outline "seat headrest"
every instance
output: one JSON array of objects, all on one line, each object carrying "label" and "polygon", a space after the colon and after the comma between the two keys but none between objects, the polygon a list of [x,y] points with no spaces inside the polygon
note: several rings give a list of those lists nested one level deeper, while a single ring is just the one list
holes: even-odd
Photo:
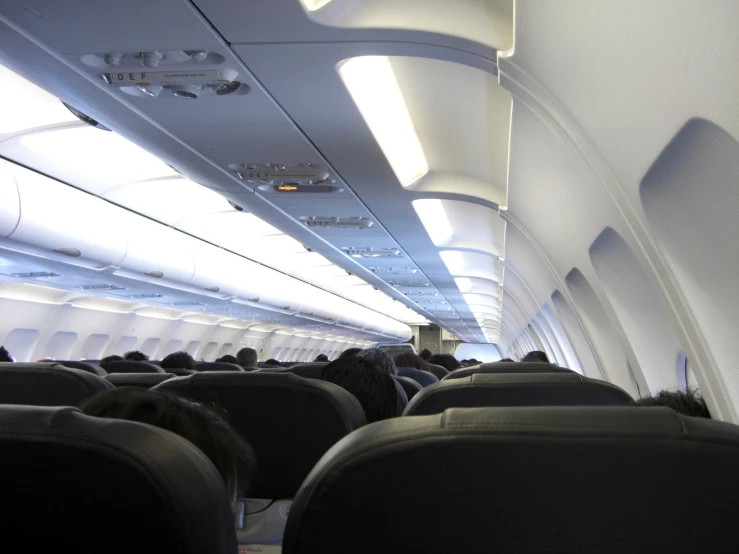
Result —
[{"label": "seat headrest", "polygon": [[416,381],[410,378],[397,375],[391,375],[394,379],[401,387],[405,393],[408,402],[421,391],[423,387]]},{"label": "seat headrest", "polygon": [[424,387],[440,381],[433,373],[412,368],[404,367],[397,367],[398,375],[401,376],[410,378],[414,380]]},{"label": "seat headrest", "polygon": [[109,374],[112,373],[164,373],[165,371],[158,366],[148,362],[121,360],[106,362],[101,364],[102,368],[106,370]]},{"label": "seat headrest", "polygon": [[201,362],[196,364],[196,370],[204,372],[213,371],[229,371],[244,372],[244,369],[239,365],[226,362]]},{"label": "seat headrest", "polygon": [[197,401],[225,409],[233,426],[254,448],[258,461],[257,474],[249,492],[251,498],[292,498],[307,474],[320,457],[339,439],[366,423],[364,412],[357,399],[345,390],[332,383],[302,378],[291,373],[231,372],[211,372],[170,379],[158,385],[153,389],[177,393]]},{"label": "seat headrest", "polygon": [[432,373],[440,380],[450,373],[446,368],[433,364],[427,364],[429,367],[429,371]]},{"label": "seat headrest", "polygon": [[56,362],[46,363],[9,363],[0,363],[0,404],[28,405],[37,406],[68,406],[75,405],[81,401],[100,392],[114,388],[105,379],[88,372],[77,369],[68,368]]},{"label": "seat headrest", "polygon": [[401,383],[396,379],[394,379],[395,389],[396,387],[397,407],[397,414],[401,415],[407,406],[408,404],[408,397]]},{"label": "seat headrest", "polygon": [[[371,424],[346,437],[324,456],[309,475],[291,507],[283,542],[283,554],[344,552],[349,543],[353,554],[372,554],[388,550],[390,544],[412,545],[413,551],[435,553],[589,552],[642,554],[735,551],[739,546],[735,527],[739,489],[736,468],[739,463],[739,427],[726,423],[682,416],[667,408],[607,407],[563,407],[557,408],[506,408],[450,409],[442,414],[387,420]],[[700,476],[700,487],[690,486],[685,476]]]},{"label": "seat headrest", "polygon": [[464,378],[474,374],[483,373],[549,373],[553,372],[558,373],[574,373],[571,369],[565,368],[552,364],[540,362],[496,362],[494,363],[488,363],[460,369],[453,371],[442,379],[445,380]]},{"label": "seat headrest", "polygon": [[622,389],[608,382],[587,378],[575,372],[561,373],[551,373],[475,374],[464,378],[445,380],[437,384],[425,388],[409,402],[403,415],[422,415],[440,413],[449,408],[507,406],[612,406],[633,404],[633,399]]},{"label": "seat headrest", "polygon": [[174,377],[174,374],[168,373],[114,373],[106,376],[105,379],[117,387],[132,386],[148,389],[170,378]]},{"label": "seat headrest", "polygon": [[101,552],[127,554],[140,551],[190,553],[214,552],[233,554],[237,547],[229,496],[219,473],[201,451],[179,436],[159,428],[134,422],[90,417],[71,407],[56,408],[2,405],[0,409],[0,482],[3,487],[3,502],[0,511],[4,527],[0,548],[32,542],[28,550],[39,551],[43,547],[78,553]]},{"label": "seat headrest", "polygon": [[64,361],[57,361],[55,362],[69,368],[78,369],[84,371],[103,377],[108,373],[98,365],[96,365],[91,362],[84,362],[78,361],[66,360]]},{"label": "seat headrest", "polygon": [[310,363],[300,364],[293,366],[289,369],[290,372],[305,378],[314,378],[322,368],[328,364],[328,362],[316,362],[314,363]]}]

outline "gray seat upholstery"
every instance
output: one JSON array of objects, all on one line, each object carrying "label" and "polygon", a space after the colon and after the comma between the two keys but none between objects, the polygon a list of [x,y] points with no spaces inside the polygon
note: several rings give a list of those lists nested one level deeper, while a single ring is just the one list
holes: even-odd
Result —
[{"label": "gray seat upholstery", "polygon": [[106,362],[101,364],[102,368],[106,370],[108,374],[115,373],[165,373],[165,371],[160,367],[149,362],[122,360]]},{"label": "gray seat upholstery", "polygon": [[59,363],[0,363],[0,404],[7,404],[41,406],[68,406],[75,405],[83,400],[100,392],[112,389],[112,385],[103,378],[88,372],[63,366]]},{"label": "gray seat upholstery", "polygon": [[[411,552],[474,554],[491,551],[500,554],[545,553],[653,554],[657,552],[692,554],[699,552],[734,552],[739,550],[739,536],[736,532],[739,491],[739,427],[721,422],[682,416],[667,408],[570,407],[546,408],[512,408],[449,409],[442,414],[387,420],[371,424],[345,438],[317,464],[294,499],[283,541],[283,554]],[[697,477],[700,487],[687,481]]]},{"label": "gray seat upholstery", "polygon": [[411,399],[421,391],[423,387],[416,381],[410,378],[397,375],[393,375],[394,380],[400,385],[405,393],[407,400],[410,402]]},{"label": "gray seat upholstery", "polygon": [[0,411],[0,483],[4,495],[0,513],[3,523],[0,548],[3,552],[42,552],[51,549],[59,552],[125,554],[144,552],[188,554],[213,553],[234,554],[237,547],[229,496],[219,473],[201,451],[179,436],[159,428],[127,421],[89,417],[73,407],[38,407],[1,405]]},{"label": "gray seat upholstery", "polygon": [[311,363],[300,364],[290,367],[287,371],[306,378],[314,378],[322,368],[328,364],[328,362],[313,362]]},{"label": "gray seat upholstery", "polygon": [[404,367],[397,367],[398,375],[404,377],[410,378],[414,380],[424,387],[440,381],[433,373],[412,368]]},{"label": "gray seat upholstery", "polygon": [[440,380],[450,373],[446,368],[433,364],[427,364],[431,373],[432,373]]},{"label": "gray seat upholstery", "polygon": [[537,362],[493,362],[460,369],[451,372],[442,379],[449,380],[469,377],[471,375],[481,373],[574,373],[572,370],[552,364]]},{"label": "gray seat upholstery", "polygon": [[462,407],[511,406],[602,406],[633,405],[633,399],[622,389],[607,382],[584,377],[574,372],[562,373],[546,373],[494,374],[476,374],[460,379],[445,380],[424,389],[410,401],[403,415],[422,415],[442,412],[449,408]]},{"label": "gray seat upholstery", "polygon": [[169,373],[114,373],[106,376],[105,379],[117,387],[131,386],[148,389],[176,375]]},{"label": "gray seat upholstery", "polygon": [[60,361],[58,360],[55,362],[61,364],[69,368],[78,369],[84,371],[103,377],[108,373],[98,365],[90,362],[89,361],[85,362],[68,360]]},{"label": "gray seat upholstery", "polygon": [[232,372],[203,372],[184,377],[168,379],[152,389],[177,393],[210,405],[214,404],[228,412],[230,421],[236,430],[244,436],[257,453],[259,466],[256,479],[250,489],[249,496],[255,498],[292,498],[305,477],[324,452],[342,437],[366,423],[365,415],[357,399],[339,386],[323,381],[302,378],[290,373]]},{"label": "gray seat upholstery", "polygon": [[226,362],[201,362],[196,364],[196,370],[204,372],[213,371],[229,371],[244,372],[244,369],[239,365]]}]

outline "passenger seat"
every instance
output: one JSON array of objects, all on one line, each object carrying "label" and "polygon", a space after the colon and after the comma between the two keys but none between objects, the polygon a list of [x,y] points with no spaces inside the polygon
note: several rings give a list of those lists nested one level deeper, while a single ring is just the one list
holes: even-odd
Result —
[{"label": "passenger seat", "polygon": [[0,515],[3,525],[0,544],[1,552],[68,552],[78,554],[131,554],[139,551],[166,554],[235,554],[237,546],[229,496],[219,473],[205,455],[183,438],[159,428],[127,421],[90,417],[71,407],[4,406],[0,407],[0,485],[4,494]]},{"label": "passenger seat", "polygon": [[113,373],[106,376],[105,379],[116,387],[121,387],[130,386],[147,389],[176,376],[171,373]]},{"label": "passenger seat", "polygon": [[100,392],[115,388],[103,378],[88,372],[63,366],[59,363],[0,363],[0,404],[40,406],[68,406],[75,405],[83,400]]},{"label": "passenger seat", "polygon": [[667,408],[563,407],[555,408],[502,408],[450,409],[440,414],[382,421],[366,426],[344,439],[317,464],[295,498],[285,532],[282,554],[372,554],[403,551],[442,554],[516,553],[692,554],[739,551],[739,535],[736,531],[739,491],[739,427],[727,423],[683,416]]},{"label": "passenger seat", "polygon": [[123,360],[105,362],[101,364],[102,368],[110,374],[115,373],[166,373],[163,369],[158,366],[148,362]]},{"label": "passenger seat", "polygon": [[496,362],[494,363],[488,363],[460,369],[451,372],[442,379],[444,381],[468,377],[473,374],[492,373],[576,373],[570,369],[547,363],[539,362]]}]

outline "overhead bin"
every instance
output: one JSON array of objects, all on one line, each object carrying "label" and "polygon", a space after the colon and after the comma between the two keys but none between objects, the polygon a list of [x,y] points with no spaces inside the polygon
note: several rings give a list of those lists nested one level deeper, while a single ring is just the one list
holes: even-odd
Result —
[{"label": "overhead bin", "polygon": [[[50,178],[14,164],[8,164],[11,168],[18,188],[20,217],[15,230],[9,235],[10,239],[26,243],[75,258],[93,261],[95,266],[118,265],[126,254],[130,225],[125,217],[127,212],[94,196],[65,185]],[[4,222],[6,210],[14,209],[4,203],[1,208]],[[12,200],[7,183],[2,185],[4,193]],[[11,210],[9,221],[13,218]]]},{"label": "overhead bin", "polygon": [[16,226],[20,218],[20,197],[11,166],[6,162],[0,160],[0,237],[6,237],[12,233]]},{"label": "overhead bin", "polygon": [[129,248],[120,266],[123,269],[148,275],[155,278],[161,278],[185,284],[191,280],[195,271],[195,261],[194,254],[200,241],[161,224],[129,212],[124,212],[128,218],[126,222],[129,239]]},{"label": "overhead bin", "polygon": [[290,313],[298,312],[302,304],[302,291],[301,282],[279,272],[252,261],[246,260],[247,264],[243,266],[242,272],[238,277],[240,287],[235,294],[238,298]]},{"label": "overhead bin", "polygon": [[243,283],[242,282],[249,274],[252,263],[245,259],[217,247],[198,240],[198,248],[194,251],[195,267],[195,272],[189,284],[195,288],[202,289],[225,296],[236,296]]}]

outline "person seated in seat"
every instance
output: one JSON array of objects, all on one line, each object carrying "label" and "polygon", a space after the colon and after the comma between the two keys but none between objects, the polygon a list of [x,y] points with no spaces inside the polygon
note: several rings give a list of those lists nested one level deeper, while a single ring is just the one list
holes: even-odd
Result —
[{"label": "person seated in seat", "polygon": [[366,357],[357,356],[338,359],[321,368],[315,378],[319,380],[331,382],[343,388],[357,398],[364,410],[368,424],[369,423],[399,416],[397,394],[393,377]]},{"label": "person seated in seat", "polygon": [[129,351],[124,354],[123,359],[127,361],[148,361],[149,357],[145,354],[139,351]]},{"label": "person seated in seat", "polygon": [[502,362],[514,362],[514,360],[509,358],[504,358],[498,361]]},{"label": "person seated in seat", "polygon": [[319,354],[314,360],[314,362],[328,362],[329,360],[327,355],[323,354]]},{"label": "person seated in seat", "polygon": [[524,356],[521,361],[524,362],[537,362],[550,363],[549,359],[546,353],[539,351],[531,351]]},{"label": "person seated in seat", "polygon": [[383,350],[375,348],[361,350],[356,356],[369,360],[376,365],[383,371],[391,375],[397,375],[397,368],[392,358]]},{"label": "person seated in seat", "polygon": [[6,348],[2,346],[0,346],[0,362],[13,362],[15,361]]},{"label": "person seated in seat", "polygon": [[353,347],[348,349],[344,351],[340,354],[339,358],[351,357],[355,357],[363,350],[360,348]]},{"label": "person seated in seat", "polygon": [[111,355],[105,357],[100,360],[100,364],[104,364],[109,362],[118,361],[124,361],[124,357],[117,355]]},{"label": "person seated in seat", "polygon": [[461,367],[460,363],[453,355],[449,354],[434,354],[427,362],[431,364],[440,366],[446,369],[451,372]]},{"label": "person seated in seat", "polygon": [[258,355],[255,349],[247,347],[244,347],[238,351],[236,356],[237,360],[237,364],[241,366],[245,369],[250,371],[256,369],[258,360]]},{"label": "person seated in seat", "polygon": [[419,355],[424,361],[429,362],[429,361],[432,356],[433,355],[431,351],[427,349],[422,349]]},{"label": "person seated in seat", "polygon": [[270,366],[277,367],[282,367],[282,366],[281,362],[273,358],[267,359],[264,363]]},{"label": "person seated in seat", "polygon": [[210,460],[222,476],[234,508],[238,498],[244,498],[248,490],[248,485],[256,466],[256,458],[253,450],[244,438],[231,427],[224,414],[198,403],[170,393],[146,390],[136,387],[123,387],[100,393],[81,402],[78,406],[85,414],[96,417],[129,420],[156,426],[180,435],[201,450]]},{"label": "person seated in seat", "polygon": [[395,357],[394,362],[397,367],[406,367],[420,370],[430,372],[428,364],[425,360],[418,355],[411,352],[403,353]]},{"label": "person seated in seat", "polygon": [[225,355],[215,360],[217,362],[226,363],[230,363],[238,365],[238,362],[236,357],[232,355]]},{"label": "person seated in seat", "polygon": [[163,369],[181,369],[196,370],[196,363],[193,357],[186,352],[180,351],[167,355],[162,361],[160,367]]},{"label": "person seated in seat", "polygon": [[662,390],[657,395],[650,397],[642,398],[636,401],[633,405],[645,407],[662,406],[668,407],[683,415],[706,418],[712,418],[704,400],[697,390],[681,391],[674,391]]}]

